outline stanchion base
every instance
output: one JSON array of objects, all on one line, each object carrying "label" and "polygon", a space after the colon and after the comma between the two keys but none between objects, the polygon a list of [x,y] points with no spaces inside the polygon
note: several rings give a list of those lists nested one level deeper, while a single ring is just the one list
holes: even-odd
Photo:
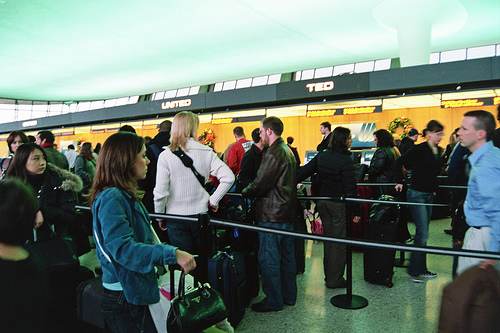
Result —
[{"label": "stanchion base", "polygon": [[331,298],[331,304],[337,307],[345,309],[360,309],[365,307],[369,304],[368,303],[367,299],[363,297],[355,295],[351,295],[349,298],[347,294],[340,294],[342,295],[337,295]]}]

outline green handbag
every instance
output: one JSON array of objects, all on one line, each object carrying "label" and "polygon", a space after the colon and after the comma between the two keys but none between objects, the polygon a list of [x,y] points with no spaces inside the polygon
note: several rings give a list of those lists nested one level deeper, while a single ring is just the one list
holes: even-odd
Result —
[{"label": "green handbag", "polygon": [[167,318],[167,332],[198,332],[222,321],[227,317],[227,310],[221,295],[207,284],[202,285],[198,282],[198,287],[185,293],[185,273],[182,271],[179,282],[178,291],[178,295],[172,299],[170,309]]}]

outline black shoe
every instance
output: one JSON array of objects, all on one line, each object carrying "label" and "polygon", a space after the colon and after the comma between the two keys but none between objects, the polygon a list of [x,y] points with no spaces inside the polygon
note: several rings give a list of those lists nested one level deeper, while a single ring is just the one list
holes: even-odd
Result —
[{"label": "black shoe", "polygon": [[256,303],[251,306],[251,309],[256,312],[274,312],[283,310],[281,309],[272,309],[268,308],[260,302],[258,303]]},{"label": "black shoe", "polygon": [[444,232],[449,235],[452,235],[453,233],[451,228],[449,229],[444,229]]},{"label": "black shoe", "polygon": [[345,279],[344,281],[337,285],[331,286],[327,285],[326,284],[327,288],[332,289],[343,288],[347,288],[347,282]]},{"label": "black shoe", "polygon": [[284,300],[284,304],[288,306],[294,306],[295,305],[295,301],[294,303],[286,302]]}]

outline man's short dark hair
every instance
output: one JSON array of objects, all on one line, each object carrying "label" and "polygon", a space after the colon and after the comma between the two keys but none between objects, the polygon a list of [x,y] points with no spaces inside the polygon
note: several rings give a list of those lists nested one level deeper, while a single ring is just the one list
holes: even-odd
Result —
[{"label": "man's short dark hair", "polygon": [[233,134],[239,137],[245,136],[244,135],[244,129],[240,126],[238,126],[233,129]]},{"label": "man's short dark hair", "polygon": [[260,128],[257,128],[253,130],[251,134],[252,138],[252,141],[253,139],[254,143],[256,143],[260,142]]},{"label": "man's short dark hair", "polygon": [[276,134],[274,135],[280,136],[283,132],[284,127],[283,123],[280,118],[273,116],[269,116],[271,117],[267,117],[262,120],[262,124],[265,129],[269,128]]},{"label": "man's short dark hair", "polygon": [[38,207],[34,192],[30,187],[20,180],[15,178],[11,178],[4,181],[0,182],[0,242],[6,244],[19,246],[24,244],[31,236]]},{"label": "man's short dark hair", "polygon": [[75,148],[73,144],[69,144],[71,145],[68,145],[68,149],[75,150]]},{"label": "man's short dark hair", "polygon": [[494,133],[496,125],[494,117],[490,112],[483,110],[475,110],[464,113],[464,117],[471,117],[475,118],[473,125],[476,130],[484,130],[487,135],[486,139],[488,141],[492,140]]},{"label": "man's short dark hair", "polygon": [[287,138],[287,144],[291,145],[294,141],[294,138],[290,136],[288,137]]},{"label": "man's short dark hair", "polygon": [[50,131],[41,131],[37,133],[39,134],[40,141],[43,141],[45,138],[45,143],[53,144],[55,140],[55,138],[52,132]]},{"label": "man's short dark hair", "polygon": [[136,131],[132,126],[128,125],[122,125],[124,126],[120,127],[119,132],[130,132],[136,134]]},{"label": "man's short dark hair", "polygon": [[171,131],[172,122],[170,120],[166,120],[161,123],[160,122],[159,128],[159,132],[166,132],[170,133]]},{"label": "man's short dark hair", "polygon": [[324,126],[322,127],[327,128],[330,132],[331,130],[331,124],[328,122],[324,122],[319,125]]}]

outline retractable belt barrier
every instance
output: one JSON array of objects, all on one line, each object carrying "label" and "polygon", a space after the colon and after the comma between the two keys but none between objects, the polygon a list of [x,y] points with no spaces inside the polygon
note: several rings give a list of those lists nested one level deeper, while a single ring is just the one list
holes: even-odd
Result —
[{"label": "retractable belt barrier", "polygon": [[[183,216],[163,214],[156,214],[150,213],[151,217],[159,219],[165,219],[190,222],[199,224],[201,232],[201,248],[207,248],[209,236],[208,229],[209,224],[226,227],[244,229],[259,232],[263,232],[305,239],[338,243],[347,245],[346,267],[347,283],[347,293],[335,296],[331,299],[331,303],[335,306],[347,309],[359,309],[367,306],[368,302],[365,298],[352,294],[352,246],[393,250],[417,252],[421,252],[438,255],[457,256],[461,256],[486,259],[500,260],[500,254],[491,252],[472,250],[466,250],[462,249],[458,250],[431,246],[423,246],[354,239],[348,237],[342,238],[292,231],[279,230],[267,227],[259,227],[257,225],[218,219],[209,219],[207,214],[201,214],[196,218]],[[346,204],[347,213],[346,216],[350,216],[350,208],[348,203],[382,203],[386,205],[429,206],[437,207],[450,206],[447,204],[432,204],[364,199],[336,197],[297,196],[297,200],[327,200],[344,203]],[[207,274],[208,251],[201,251],[199,264],[201,273],[203,275]],[[228,193],[225,195],[236,197],[243,197],[238,193]],[[380,183],[360,183],[364,186],[369,185],[380,186]],[[90,210],[90,208],[85,206],[74,206],[78,209]],[[454,186],[451,188],[468,188],[465,186]],[[386,186],[392,184],[383,183]]]},{"label": "retractable belt barrier", "polygon": [[[395,186],[399,184],[397,183],[377,183],[359,182],[358,181],[357,186]],[[456,189],[466,189],[469,187],[462,185],[438,185],[439,188]],[[302,184],[307,184],[309,185],[313,183],[309,181],[308,181],[303,181]]]},{"label": "retractable belt barrier", "polygon": [[[210,224],[227,227],[238,228],[260,232],[265,232],[311,240],[326,241],[350,245],[372,248],[407,251],[422,252],[426,252],[430,254],[454,256],[461,256],[488,259],[500,260],[500,255],[490,252],[471,250],[457,250],[438,247],[388,243],[384,242],[368,241],[350,238],[337,238],[328,236],[292,231],[286,231],[263,227],[258,226],[241,222],[236,222],[211,218],[209,221]],[[405,202],[349,198],[318,197],[306,196],[298,196],[298,200],[330,200],[338,202],[376,203],[408,205],[449,206],[445,204],[428,204]],[[150,213],[150,216],[156,218],[191,222],[195,223],[199,222],[199,218],[165,214],[158,214]],[[76,209],[91,210],[86,206],[75,206]],[[227,193],[228,196],[237,196],[242,197],[241,194],[233,193]]]}]

